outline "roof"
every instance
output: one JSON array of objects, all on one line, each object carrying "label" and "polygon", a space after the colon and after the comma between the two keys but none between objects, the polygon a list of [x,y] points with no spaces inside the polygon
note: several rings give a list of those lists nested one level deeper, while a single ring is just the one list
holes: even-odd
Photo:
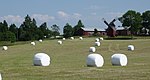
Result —
[{"label": "roof", "polygon": [[94,29],[97,29],[99,31],[105,31],[105,29],[101,29],[92,27],[90,28],[81,28],[85,31],[94,31]]}]

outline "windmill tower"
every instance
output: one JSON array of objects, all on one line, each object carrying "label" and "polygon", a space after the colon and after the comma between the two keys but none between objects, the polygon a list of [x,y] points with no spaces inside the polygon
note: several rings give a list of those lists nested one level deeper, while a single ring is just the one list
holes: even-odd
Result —
[{"label": "windmill tower", "polygon": [[118,19],[113,19],[109,24],[104,18],[102,19],[103,21],[108,27],[106,30],[108,36],[111,37],[115,37],[116,35],[116,30],[114,22]]}]

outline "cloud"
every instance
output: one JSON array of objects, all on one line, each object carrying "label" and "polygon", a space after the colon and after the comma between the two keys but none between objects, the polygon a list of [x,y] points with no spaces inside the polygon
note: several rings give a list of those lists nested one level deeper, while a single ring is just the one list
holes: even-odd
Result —
[{"label": "cloud", "polygon": [[66,13],[63,11],[58,11],[57,13],[59,17],[68,18],[70,15]]},{"label": "cloud", "polygon": [[106,15],[110,15],[112,17],[120,17],[124,14],[120,12],[108,12],[110,13],[106,13]]},{"label": "cloud", "polygon": [[58,14],[58,18],[64,20],[79,19],[81,19],[81,17],[82,15],[78,13],[75,13],[69,14],[63,11],[58,11],[57,14]]},{"label": "cloud", "polygon": [[39,14],[33,14],[31,17],[36,19],[38,21],[47,22],[55,19],[55,17],[47,15]]},{"label": "cloud", "polygon": [[11,23],[22,23],[24,19],[25,18],[20,17],[22,16],[17,15],[17,16],[12,15],[9,15],[1,17],[1,20],[5,20]]}]

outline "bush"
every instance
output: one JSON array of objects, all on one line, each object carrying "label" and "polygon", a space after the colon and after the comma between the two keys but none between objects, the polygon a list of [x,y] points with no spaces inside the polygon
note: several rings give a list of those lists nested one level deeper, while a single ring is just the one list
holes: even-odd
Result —
[{"label": "bush", "polygon": [[0,40],[3,41],[8,41],[15,42],[16,41],[16,37],[15,34],[9,31],[2,33],[0,33]]}]

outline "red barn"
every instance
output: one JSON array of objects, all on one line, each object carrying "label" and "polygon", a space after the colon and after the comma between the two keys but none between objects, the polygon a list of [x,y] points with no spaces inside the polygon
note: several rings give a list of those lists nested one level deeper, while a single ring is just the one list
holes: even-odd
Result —
[{"label": "red barn", "polygon": [[[94,33],[94,28],[92,29],[80,28],[77,32],[83,36],[92,36]],[[98,35],[102,36],[106,36],[107,34],[105,30],[98,30]]]}]

